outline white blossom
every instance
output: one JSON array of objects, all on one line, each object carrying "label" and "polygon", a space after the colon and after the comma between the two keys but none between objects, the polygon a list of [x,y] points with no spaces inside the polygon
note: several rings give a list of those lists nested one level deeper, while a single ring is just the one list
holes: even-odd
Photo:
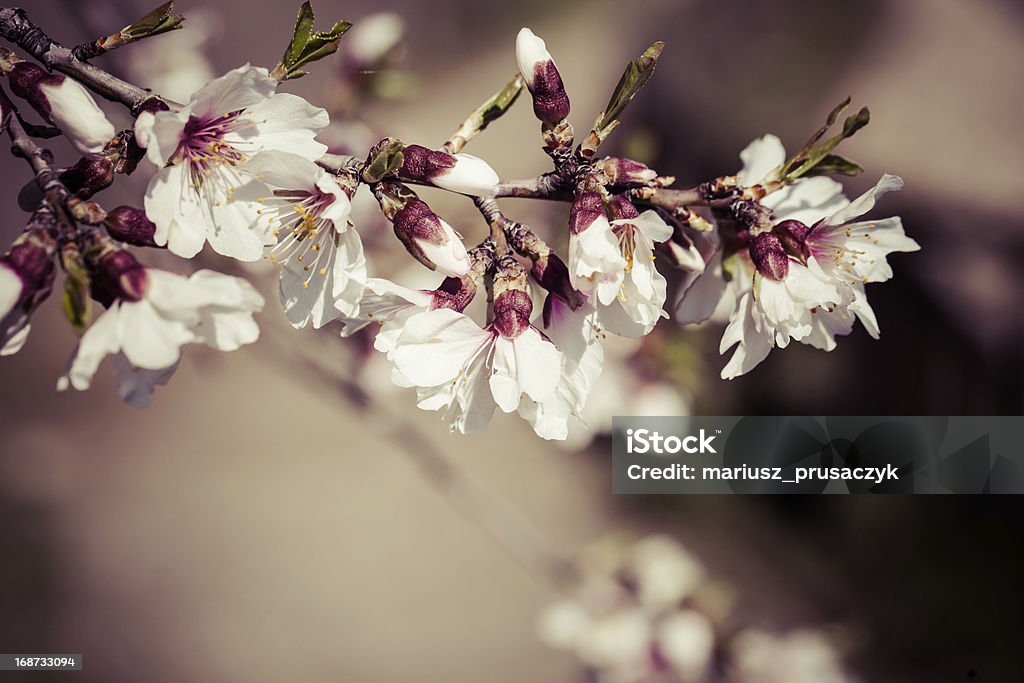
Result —
[{"label": "white blossom", "polygon": [[[711,318],[720,305],[730,311],[737,307],[740,297],[751,287],[753,268],[745,249],[726,243],[719,243],[701,275],[692,282],[676,303],[675,317],[680,324],[700,323]],[[799,179],[764,197],[760,203],[772,211],[772,221],[797,220],[809,225],[848,205],[839,182],[823,176]],[[746,188],[765,182],[786,160],[786,153],[779,138],[773,135],[765,135],[749,144],[740,154],[744,166],[737,174],[739,186]]]},{"label": "white blossom", "polygon": [[290,323],[298,329],[311,323],[316,329],[341,316],[352,316],[357,313],[367,278],[366,262],[360,237],[349,223],[351,203],[348,195],[335,179],[312,161],[286,152],[270,151],[257,154],[247,168],[256,178],[267,185],[271,192],[256,200],[263,206],[258,210],[259,220],[278,243],[267,251],[267,258],[280,267],[280,297]]},{"label": "white blossom", "polygon": [[147,149],[147,157],[161,169],[150,182],[145,201],[146,214],[156,225],[155,242],[188,259],[200,251],[207,240],[218,253],[248,261],[260,259],[264,246],[275,242],[256,218],[260,206],[256,199],[268,192],[245,168],[247,162],[263,150],[286,151],[309,160],[317,160],[327,149],[313,138],[328,122],[327,112],[294,95],[274,92],[277,83],[265,69],[246,65],[227,73],[194,93],[189,103],[179,112],[162,111],[141,114],[135,123],[136,140]]},{"label": "white blossom", "polygon": [[545,313],[545,333],[563,355],[564,361],[556,391],[547,401],[539,402],[526,398],[520,403],[519,414],[530,423],[537,435],[545,439],[564,440],[568,437],[570,418],[580,419],[588,398],[601,373],[604,361],[604,353],[600,338],[596,311],[591,305],[584,305],[574,312],[557,297],[549,295]]},{"label": "white blossom", "polygon": [[203,269],[187,277],[155,269],[140,267],[131,271],[132,282],[129,293],[121,293],[83,335],[65,373],[58,382],[58,390],[65,391],[69,386],[79,390],[87,390],[101,362],[106,356],[113,356],[119,394],[132,405],[142,406],[148,403],[155,386],[166,382],[179,361],[183,345],[200,343],[222,351],[230,351],[255,341],[260,333],[252,315],[263,308],[264,300],[249,283],[242,279]]},{"label": "white blossom", "polygon": [[496,405],[505,413],[518,409],[523,394],[533,401],[544,402],[554,394],[560,377],[562,358],[556,347],[531,325],[507,325],[497,321],[483,329],[464,314],[448,309],[437,309],[412,316],[406,322],[391,354],[396,369],[411,385],[419,388],[419,407],[428,410],[446,409],[446,419],[454,430],[466,433],[478,431],[488,423]]},{"label": "white blossom", "polygon": [[607,217],[602,214],[594,219],[588,226],[578,233],[569,234],[569,261],[568,265],[571,283],[578,291],[593,297],[602,305],[607,305],[613,302],[618,295],[625,278],[626,261],[619,246],[619,242]]},{"label": "white blossom", "polygon": [[860,319],[869,333],[877,339],[879,332],[877,321],[866,297],[865,283],[888,280],[893,275],[885,257],[895,251],[916,251],[920,246],[905,235],[899,217],[879,221],[849,223],[872,209],[879,195],[902,187],[902,179],[885,174],[872,189],[809,228],[801,224],[788,228],[788,236],[802,249],[801,258],[785,255],[785,275],[778,279],[754,273],[752,290],[743,294],[722,339],[720,349],[723,353],[734,344],[738,347],[722,372],[722,378],[730,379],[747,372],[763,360],[774,347],[784,348],[792,339],[826,350],[835,349],[835,336],[849,334],[856,319]]},{"label": "white blossom", "polygon": [[669,240],[673,231],[655,211],[648,210],[636,217],[614,220],[611,225],[617,239],[619,251],[626,265],[618,294],[600,309],[600,318],[602,326],[612,333],[628,337],[640,337],[648,334],[662,317],[668,317],[663,308],[666,297],[667,283],[665,278],[655,267],[654,244]]}]

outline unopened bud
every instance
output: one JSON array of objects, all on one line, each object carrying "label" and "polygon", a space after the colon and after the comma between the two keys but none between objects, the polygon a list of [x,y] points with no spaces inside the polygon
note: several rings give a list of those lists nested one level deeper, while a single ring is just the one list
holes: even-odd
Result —
[{"label": "unopened bud", "polygon": [[781,222],[773,227],[773,233],[777,235],[786,251],[789,255],[805,262],[810,255],[810,250],[806,242],[808,234],[811,232],[811,228],[798,220],[789,219]]},{"label": "unopened bud", "polygon": [[763,276],[774,281],[782,281],[788,273],[789,267],[789,257],[778,236],[773,233],[762,233],[752,238],[749,247],[749,253],[758,272]]},{"label": "unopened bud", "polygon": [[610,217],[614,220],[628,220],[636,218],[640,215],[635,206],[627,199],[620,195],[615,195],[609,201],[607,207]]},{"label": "unopened bud", "polygon": [[145,267],[136,260],[128,251],[114,248],[90,263],[90,284],[92,297],[108,308],[117,300],[133,302],[141,300],[146,290],[148,280]]},{"label": "unopened bud", "polygon": [[584,304],[585,299],[583,295],[573,287],[567,266],[555,253],[551,252],[533,262],[530,272],[534,279],[546,290],[560,299],[574,311]]},{"label": "unopened bud", "polygon": [[601,168],[611,185],[623,186],[642,185],[648,185],[654,182],[658,177],[657,172],[641,163],[627,158],[613,157],[608,157],[595,164]]},{"label": "unopened bud", "polygon": [[148,219],[144,210],[128,206],[120,206],[107,213],[103,224],[107,231],[114,239],[133,246],[146,247],[157,247],[154,238],[156,227],[154,223]]},{"label": "unopened bud", "polygon": [[437,270],[449,276],[460,277],[468,272],[470,265],[469,258],[462,240],[449,224],[434,213],[425,202],[418,199],[410,199],[404,207],[396,212],[392,220],[395,233],[411,255],[432,270]]},{"label": "unopened bud", "polygon": [[598,192],[585,192],[577,196],[571,205],[569,226],[572,234],[578,234],[589,227],[594,221],[605,216],[601,196]]},{"label": "unopened bud", "polygon": [[55,274],[54,258],[57,244],[45,229],[29,229],[18,238],[6,254],[0,257],[0,356],[16,353],[23,346],[28,334],[30,316],[51,293]]},{"label": "unopened bud", "polygon": [[[62,170],[59,175],[59,179],[72,194],[82,199],[87,199],[112,184],[114,175],[113,163],[107,157],[97,154],[87,154],[73,166]],[[20,209],[30,212],[35,211],[43,200],[43,193],[36,180],[32,179],[19,190],[17,201]]]},{"label": "unopened bud", "polygon": [[108,157],[97,154],[89,154],[84,156],[73,166],[66,169],[60,173],[59,178],[68,190],[82,199],[87,199],[110,186],[113,182],[114,176],[114,164]]},{"label": "unopened bud", "polygon": [[460,277],[447,277],[433,292],[433,298],[432,309],[439,309],[444,308],[462,312],[466,308],[475,296],[477,289],[476,282],[470,274]]},{"label": "unopened bud", "polygon": [[494,297],[493,310],[495,327],[504,337],[515,338],[530,326],[530,319],[532,312],[532,301],[528,292],[525,272],[521,265],[511,255],[502,256],[498,261],[493,283]]},{"label": "unopened bud", "polygon": [[516,56],[520,72],[533,98],[534,113],[538,119],[547,124],[555,124],[568,117],[570,110],[570,103],[558,70],[543,40],[537,36],[529,28],[522,28],[517,37],[516,44]]},{"label": "unopened bud", "polygon": [[436,151],[417,145],[407,145],[403,151],[404,162],[400,173],[402,177],[421,182],[428,183],[453,192],[477,196],[494,196],[499,179],[496,173],[485,160],[466,154],[451,154],[441,151]]},{"label": "unopened bud", "polygon": [[27,101],[49,123],[57,127],[80,152],[85,153],[101,151],[117,132],[88,91],[76,81],[61,74],[53,74],[30,62],[19,62],[11,67],[8,76],[13,92]]}]

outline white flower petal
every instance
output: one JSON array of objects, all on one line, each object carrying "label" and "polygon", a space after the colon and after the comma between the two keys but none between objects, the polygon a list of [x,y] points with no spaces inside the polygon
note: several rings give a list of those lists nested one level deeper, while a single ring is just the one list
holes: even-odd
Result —
[{"label": "white flower petal", "polygon": [[251,107],[271,97],[276,89],[277,83],[265,68],[253,66],[246,64],[231,71],[207,84],[192,96],[191,109],[195,116],[202,118],[215,118]]},{"label": "white flower petal", "polygon": [[326,110],[312,105],[300,97],[285,93],[278,93],[266,100],[254,105],[247,110],[246,116],[252,120],[258,132],[258,136],[252,141],[258,151],[267,150],[277,150],[293,153],[314,161],[320,158],[327,150],[327,146],[315,140],[316,132],[326,127],[330,121]]},{"label": "white flower petal", "polygon": [[434,386],[456,379],[471,358],[493,339],[493,334],[482,329],[467,316],[449,309],[439,309],[418,314],[409,318],[393,352],[393,359],[400,372],[416,385],[425,387]]},{"label": "white flower petal", "polygon": [[784,146],[778,137],[770,133],[753,141],[741,152],[740,156],[743,163],[743,168],[737,175],[741,187],[749,187],[763,182],[771,171],[785,162],[786,158]]},{"label": "white flower petal", "polygon": [[95,153],[101,151],[116,134],[116,130],[96,103],[91,94],[81,85],[70,77],[63,77],[57,85],[47,83],[45,79],[39,83],[39,89],[46,98],[50,107],[50,117],[55,126],[59,128],[73,145],[82,153]]},{"label": "white flower petal", "polygon": [[826,224],[835,226],[846,223],[870,211],[874,206],[878,198],[888,192],[901,189],[904,185],[903,181],[899,176],[884,174],[875,186],[827,219]]}]

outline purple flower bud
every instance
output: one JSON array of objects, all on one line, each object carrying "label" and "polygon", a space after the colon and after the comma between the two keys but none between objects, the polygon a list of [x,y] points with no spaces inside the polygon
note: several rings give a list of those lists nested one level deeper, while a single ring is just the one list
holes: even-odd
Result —
[{"label": "purple flower bud", "polygon": [[604,210],[600,193],[586,192],[577,196],[571,205],[569,226],[572,234],[578,234],[585,230],[596,220],[604,215]]},{"label": "purple flower bud", "polygon": [[426,203],[418,199],[410,199],[404,207],[396,212],[392,220],[395,233],[411,255],[432,270],[437,269],[449,276],[463,276],[469,271],[469,260],[464,244],[455,231],[442,219],[433,212]]},{"label": "purple flower bud", "polygon": [[154,238],[156,227],[154,223],[150,221],[143,210],[128,206],[120,206],[107,213],[104,223],[108,233],[117,240],[134,246],[145,247],[157,247]]},{"label": "purple flower bud", "polygon": [[418,145],[407,145],[403,151],[404,162],[400,173],[402,177],[421,182],[429,183],[447,190],[464,194],[489,196],[495,193],[499,179],[494,170],[483,160],[467,154],[451,154],[441,151],[434,151]]},{"label": "purple flower bud", "polygon": [[658,176],[656,171],[639,162],[627,158],[609,157],[599,163],[609,180],[610,184],[619,186],[644,185],[652,183]]},{"label": "purple flower bud", "polygon": [[29,228],[14,244],[7,253],[0,257],[0,355],[9,355],[17,352],[23,346],[28,334],[30,315],[50,295],[55,275],[54,257],[57,245],[45,230]]},{"label": "purple flower bud", "polygon": [[516,42],[516,54],[520,72],[533,98],[533,106],[536,117],[544,123],[555,124],[568,117],[570,110],[570,103],[558,70],[543,40],[535,35],[529,28],[522,28],[518,35]]},{"label": "purple flower bud", "polygon": [[12,66],[8,74],[12,91],[27,101],[48,122],[59,128],[70,141],[83,153],[98,152],[115,136],[116,131],[87,90],[76,81],[59,74],[52,74],[30,62],[20,62]]},{"label": "purple flower bud", "polygon": [[516,338],[524,331],[529,328],[533,305],[528,293],[519,289],[509,289],[496,296],[493,306],[495,328],[504,336],[508,338]]},{"label": "purple flower bud", "polygon": [[401,171],[401,176],[422,182],[430,182],[432,178],[454,167],[457,162],[454,155],[441,151],[436,151],[417,145],[406,145],[403,150],[404,161]]},{"label": "purple flower bud", "polygon": [[763,233],[754,237],[750,242],[749,253],[758,272],[763,276],[774,281],[782,281],[788,273],[789,267],[789,258],[778,236],[772,233]]},{"label": "purple flower bud", "polygon": [[108,308],[117,300],[132,302],[140,301],[145,293],[147,285],[146,268],[135,259],[128,251],[115,249],[99,257],[97,261],[90,264],[90,282],[92,297]]},{"label": "purple flower bud", "polygon": [[537,259],[533,264],[530,272],[534,279],[546,290],[559,298],[573,310],[577,310],[584,302],[584,296],[573,287],[571,281],[567,266],[557,255],[552,252]]},{"label": "purple flower bud", "polygon": [[640,215],[635,206],[624,197],[620,195],[614,195],[608,203],[608,213],[613,220],[628,220],[636,218]]},{"label": "purple flower bud", "polygon": [[106,155],[90,154],[81,158],[75,165],[64,170],[59,177],[69,191],[83,199],[87,199],[110,186],[114,178],[114,164]]},{"label": "purple flower bud", "polygon": [[812,229],[798,220],[789,219],[781,222],[773,227],[773,233],[778,236],[787,253],[797,259],[804,261],[811,255],[807,242],[807,238]]},{"label": "purple flower bud", "polygon": [[469,275],[461,277],[447,277],[433,292],[433,298],[432,309],[439,309],[444,308],[462,312],[475,296],[477,290],[477,286],[473,278]]},{"label": "purple flower bud", "polygon": [[[96,154],[88,154],[80,159],[74,166],[62,170],[59,175],[59,179],[71,193],[82,199],[87,199],[112,184],[114,176],[113,164],[107,157]],[[19,208],[29,212],[36,211],[43,199],[43,193],[34,178],[21,187],[17,199]]]}]

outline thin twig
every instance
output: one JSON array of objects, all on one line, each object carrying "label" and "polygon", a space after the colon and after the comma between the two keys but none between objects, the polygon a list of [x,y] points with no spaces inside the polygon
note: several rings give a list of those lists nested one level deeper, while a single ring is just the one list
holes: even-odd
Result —
[{"label": "thin twig", "polygon": [[29,19],[26,12],[19,8],[2,7],[0,11],[0,36],[17,45],[41,62],[49,69],[58,71],[74,78],[80,83],[105,99],[122,104],[135,113],[144,102],[154,98],[162,100],[172,111],[179,111],[183,105],[122,80],[110,73],[76,58],[71,50],[53,40]]}]

